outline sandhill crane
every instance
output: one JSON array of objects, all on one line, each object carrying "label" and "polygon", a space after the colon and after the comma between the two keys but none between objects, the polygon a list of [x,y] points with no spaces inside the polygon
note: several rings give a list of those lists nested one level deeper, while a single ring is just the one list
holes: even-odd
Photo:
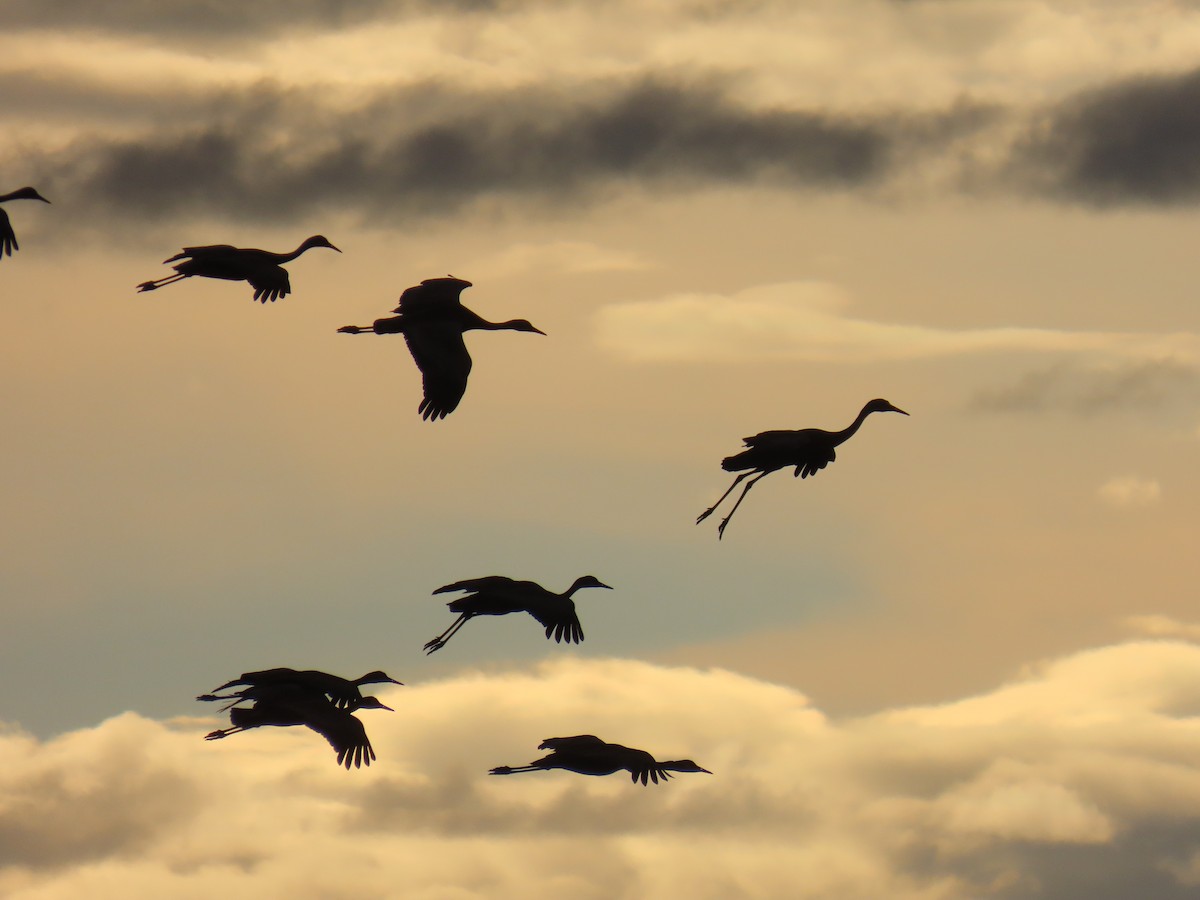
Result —
[{"label": "sandhill crane", "polygon": [[547,639],[553,636],[556,642],[581,642],[584,637],[571,595],[578,589],[592,587],[611,589],[593,576],[580,576],[563,594],[556,594],[531,581],[519,581],[503,576],[489,576],[456,582],[437,589],[434,594],[457,591],[467,591],[468,595],[449,602],[447,607],[460,615],[446,631],[423,646],[428,655],[439,649],[471,618],[481,615],[501,615],[526,611],[544,627]]},{"label": "sandhill crane", "polygon": [[[0,260],[6,255],[11,256],[19,247],[16,236],[6,212],[0,207]],[[50,203],[47,199],[40,195],[34,187],[23,187],[18,190],[0,196],[0,203],[20,199],[30,199]]]},{"label": "sandhill crane", "polygon": [[[199,695],[196,699],[206,701],[231,700],[235,703],[243,699],[252,699],[251,691],[259,687],[283,684],[293,684],[325,694],[337,707],[345,707],[362,700],[363,696],[359,689],[361,685],[387,683],[404,685],[378,669],[353,680],[347,679],[316,670],[296,670],[288,668],[275,668],[267,670],[247,673],[218,687],[210,694]],[[225,696],[218,693],[239,686],[246,688]]]},{"label": "sandhill crane", "polygon": [[306,239],[297,249],[290,253],[277,253],[256,249],[237,248],[230,245],[216,245],[184,248],[181,252],[165,261],[164,265],[180,261],[173,268],[177,274],[137,285],[139,292],[151,291],[188,277],[197,276],[237,281],[247,281],[254,289],[253,299],[265,304],[268,300],[273,302],[291,292],[289,277],[282,265],[295,259],[311,248],[322,247],[342,252],[320,234]]},{"label": "sandhill crane", "polygon": [[695,772],[712,773],[689,759],[659,762],[646,751],[605,742],[592,734],[546,739],[539,745],[539,749],[550,749],[550,754],[525,766],[502,766],[491,769],[489,774],[502,775],[552,769],[564,769],[586,775],[602,776],[625,770],[630,772],[632,781],[647,785],[648,781],[658,782],[661,777],[664,781],[672,777],[670,772]]},{"label": "sandhill crane", "polygon": [[468,330],[510,330],[546,334],[526,320],[516,319],[498,323],[487,321],[461,304],[460,293],[472,283],[453,277],[427,279],[404,291],[394,312],[400,315],[377,320],[370,326],[347,325],[338,329],[339,333],[403,334],[411,354],[422,375],[424,397],[417,410],[425,421],[443,418],[456,409],[465,393],[472,362],[462,335]]},{"label": "sandhill crane", "polygon": [[814,428],[766,431],[743,439],[748,449],[722,460],[722,468],[727,471],[741,471],[727,490],[716,502],[697,517],[697,525],[711,515],[741,481],[751,475],[755,476],[746,484],[730,512],[721,522],[718,529],[719,539],[751,487],[768,474],[782,468],[795,465],[794,476],[809,477],[835,460],[835,448],[855,434],[868,415],[875,412],[895,412],[910,415],[883,399],[874,399],[867,403],[850,426],[840,431],[832,432]]},{"label": "sandhill crane", "polygon": [[[376,757],[363,725],[352,713],[360,709],[391,709],[373,696],[363,697],[342,708],[330,701],[322,691],[296,682],[278,682],[247,687],[228,709],[232,723],[230,728],[216,730],[206,735],[205,740],[217,740],[248,729],[265,726],[288,726],[303,725],[323,736],[337,753],[337,763],[348,768],[369,765]],[[250,700],[254,704],[246,708],[236,704]]]}]

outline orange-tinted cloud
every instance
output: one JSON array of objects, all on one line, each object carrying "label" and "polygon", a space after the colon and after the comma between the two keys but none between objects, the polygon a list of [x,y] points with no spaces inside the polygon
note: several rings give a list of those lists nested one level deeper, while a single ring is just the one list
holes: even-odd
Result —
[{"label": "orange-tinted cloud", "polygon": [[[618,659],[546,664],[529,673],[467,675],[386,693],[396,713],[361,713],[380,757],[369,770],[343,771],[322,739],[303,729],[259,729],[210,745],[200,740],[210,721],[155,722],[129,714],[42,744],[16,732],[0,738],[5,774],[0,791],[0,831],[25,837],[7,845],[0,887],[16,897],[259,895],[316,896],[661,897],[752,897],[939,898],[1120,897],[1122,879],[1137,878],[1149,896],[1182,898],[1190,888],[1195,853],[1189,839],[1200,794],[1194,757],[1200,646],[1149,641],[1099,648],[1045,664],[1024,679],[985,694],[937,706],[896,709],[850,720],[830,721],[795,691],[725,672],[662,667]],[[587,732],[649,749],[661,758],[692,756],[715,775],[682,775],[656,788],[556,771],[490,778],[488,767],[533,760],[541,738]]]}]

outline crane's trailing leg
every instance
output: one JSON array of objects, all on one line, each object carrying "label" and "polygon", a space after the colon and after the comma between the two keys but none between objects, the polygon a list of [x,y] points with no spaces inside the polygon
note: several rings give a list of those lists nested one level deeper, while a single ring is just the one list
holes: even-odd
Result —
[{"label": "crane's trailing leg", "polygon": [[752,471],[746,471],[737,476],[730,486],[713,505],[700,514],[696,520],[696,524],[699,524],[712,514],[737,486],[742,480],[755,473]]},{"label": "crane's trailing leg", "polygon": [[528,765],[519,767],[503,766],[496,767],[490,770],[488,774],[497,775],[505,775],[524,772],[539,771],[541,767],[534,765]]},{"label": "crane's trailing leg", "polygon": [[746,484],[730,512],[720,523],[718,529],[718,536],[720,540],[723,536],[723,533],[734,514],[744,499],[751,487],[768,474],[770,472],[762,472]]},{"label": "crane's trailing leg", "polygon": [[177,274],[152,281],[143,282],[136,287],[139,292],[150,291],[190,276],[183,274]]},{"label": "crane's trailing leg", "polygon": [[440,635],[432,640],[426,643],[423,648],[428,655],[444,646],[457,630],[459,630],[471,616],[469,613],[462,613],[448,629]]},{"label": "crane's trailing leg", "polygon": [[338,333],[358,334],[363,333],[373,333],[373,326],[364,326],[348,325],[338,328]]},{"label": "crane's trailing leg", "polygon": [[232,727],[226,729],[213,731],[205,736],[205,740],[213,740],[220,739],[245,730],[243,727]]}]

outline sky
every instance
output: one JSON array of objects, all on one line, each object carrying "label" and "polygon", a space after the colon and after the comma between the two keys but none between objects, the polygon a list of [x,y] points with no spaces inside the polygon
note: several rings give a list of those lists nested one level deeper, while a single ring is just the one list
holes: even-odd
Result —
[{"label": "sky", "polygon": [[[0,708],[0,893],[22,900],[92,897],[540,898],[1187,898],[1200,886],[1200,614],[1195,605],[1194,511],[1200,508],[1200,320],[1193,289],[1200,178],[1200,7],[1188,2],[993,0],[751,0],[158,3],[0,0],[0,194],[32,184],[52,203],[6,202],[21,250],[2,260],[0,538],[1,676],[12,686]],[[348,773],[307,729],[264,729],[206,744],[221,718],[191,698],[245,672],[279,665],[354,675],[380,668],[406,684],[377,692],[395,711],[362,712],[378,761]],[[420,377],[400,338],[335,333],[388,314],[403,288],[447,273],[474,282],[462,300],[487,319],[527,318],[547,335],[475,332],[466,338],[475,364],[463,404],[443,422],[419,419]],[[874,415],[814,479],[764,478],[724,534],[694,518],[730,484],[719,462],[764,429],[843,428],[875,396],[912,415]],[[432,657],[420,648],[453,621],[438,586],[494,573],[560,590],[587,573],[614,587],[576,595],[585,643],[550,643],[526,616],[474,620]],[[652,787],[556,772],[491,779],[489,767],[528,763],[545,737],[586,733],[712,769]],[[292,295],[260,306],[246,285],[199,278],[137,294],[181,247],[221,242],[286,252],[317,233],[344,251],[312,250],[290,264]]]}]

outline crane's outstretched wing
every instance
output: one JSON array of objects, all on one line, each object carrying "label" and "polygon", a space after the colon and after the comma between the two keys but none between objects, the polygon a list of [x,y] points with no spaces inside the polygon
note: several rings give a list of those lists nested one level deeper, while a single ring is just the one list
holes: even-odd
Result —
[{"label": "crane's outstretched wing", "polygon": [[286,270],[279,265],[271,264],[254,268],[247,274],[246,279],[254,289],[253,299],[265,304],[268,300],[272,302],[291,293],[289,276]]},{"label": "crane's outstretched wing", "polygon": [[535,583],[527,581],[520,581],[504,576],[493,575],[478,578],[461,580],[436,589],[433,593],[437,594],[458,591],[463,591],[481,595],[502,596],[524,599],[529,589],[538,587]]},{"label": "crane's outstretched wing", "polygon": [[544,627],[547,640],[553,636],[555,641],[561,643],[564,639],[569,643],[581,643],[584,637],[581,625],[573,601],[568,598],[562,598],[552,604],[527,609],[529,613]]},{"label": "crane's outstretched wing", "polygon": [[0,259],[5,255],[11,256],[13,252],[19,248],[15,233],[11,226],[10,220],[6,212],[0,208]]},{"label": "crane's outstretched wing", "polygon": [[447,315],[447,306],[455,306],[459,304],[462,290],[471,286],[470,282],[451,277],[426,279],[419,285],[407,288],[400,296],[398,305],[394,311],[414,318],[422,318],[427,315],[435,317]]},{"label": "crane's outstretched wing", "polygon": [[589,750],[595,750],[608,746],[603,740],[594,735],[578,735],[574,736],[549,738],[542,741],[537,749],[548,749],[556,751],[573,751],[585,752]]},{"label": "crane's outstretched wing", "polygon": [[461,328],[451,322],[411,321],[406,324],[404,336],[412,357],[422,374],[424,398],[418,408],[424,420],[444,418],[457,407],[465,393],[472,362],[464,341]]},{"label": "crane's outstretched wing", "polygon": [[227,244],[190,247],[184,247],[180,253],[163,261],[166,264],[189,258],[211,257],[215,258],[231,252],[235,252],[238,248]]},{"label": "crane's outstretched wing", "polygon": [[337,752],[337,762],[348,770],[353,766],[359,768],[364,765],[369,766],[376,757],[363,725],[357,718],[347,712],[335,710],[336,715],[322,716],[319,721],[310,721],[305,723],[310,728],[323,736]]},{"label": "crane's outstretched wing", "polygon": [[648,779],[657,785],[660,778],[664,781],[672,777],[671,773],[660,766],[652,760],[649,764],[638,764],[630,768],[632,781],[636,782],[640,781],[641,785],[647,785]]}]

